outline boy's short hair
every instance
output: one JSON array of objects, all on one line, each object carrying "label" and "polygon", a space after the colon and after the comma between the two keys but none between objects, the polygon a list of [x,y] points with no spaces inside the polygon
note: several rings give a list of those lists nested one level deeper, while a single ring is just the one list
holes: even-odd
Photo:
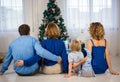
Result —
[{"label": "boy's short hair", "polygon": [[58,38],[60,36],[60,32],[58,26],[54,23],[49,23],[46,28],[45,31],[45,33],[46,37],[51,38]]},{"label": "boy's short hair", "polygon": [[80,51],[81,50],[81,46],[80,41],[74,40],[72,40],[70,47],[72,52],[73,51]]},{"label": "boy's short hair", "polygon": [[23,24],[19,26],[18,30],[20,35],[28,35],[30,31],[30,26],[26,24]]}]

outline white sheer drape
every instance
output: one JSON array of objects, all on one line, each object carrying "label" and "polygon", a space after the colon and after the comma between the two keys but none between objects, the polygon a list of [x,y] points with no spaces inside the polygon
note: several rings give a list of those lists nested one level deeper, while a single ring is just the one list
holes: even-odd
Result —
[{"label": "white sheer drape", "polygon": [[0,0],[0,32],[7,32],[5,31],[9,32],[12,31],[16,31],[19,25],[23,23],[23,7],[22,0]]},{"label": "white sheer drape", "polygon": [[18,35],[18,31],[17,33],[18,27],[18,26],[22,24],[23,22],[24,24],[23,15],[23,4],[22,0],[0,0],[0,53],[4,53],[7,52],[8,46],[12,40],[16,38]]},{"label": "white sheer drape", "polygon": [[37,38],[38,36],[38,30],[40,23],[40,19],[41,21],[40,16],[41,16],[40,13],[41,10],[40,7],[41,9],[40,5],[41,7],[40,1],[42,0],[23,0],[24,7],[23,5],[24,9],[24,18],[25,22],[24,23],[28,24],[31,28],[31,35]]},{"label": "white sheer drape", "polygon": [[[62,15],[63,15],[65,20],[65,24],[69,33],[71,39],[78,38],[87,39],[91,38],[89,37],[88,28],[89,24],[94,21],[98,21],[102,23],[104,25],[106,33],[106,36],[104,36],[108,39],[110,48],[110,52],[113,54],[117,54],[119,50],[119,54],[120,52],[120,43],[118,46],[118,41],[119,43],[120,39],[118,36],[118,31],[120,32],[119,27],[120,29],[120,22],[119,24],[120,18],[120,0],[56,0],[56,1],[58,5],[61,9]],[[31,35],[36,37],[37,39],[38,35],[38,32],[39,28],[38,28],[42,22],[43,15],[43,11],[47,8],[47,4],[49,0],[0,0],[0,52],[6,52],[8,48],[9,43],[17,37],[19,36],[18,32],[17,31],[18,26],[23,23],[29,24],[31,28]],[[3,10],[4,7],[9,7],[8,10]],[[13,11],[8,11],[12,9]],[[64,3],[65,1],[65,5]],[[18,10],[19,8],[19,12]]]},{"label": "white sheer drape", "polygon": [[[28,24],[31,28],[31,36],[33,36],[37,38],[38,38],[39,27],[42,22],[43,16],[43,12],[46,8],[47,10],[47,4],[49,0],[0,0],[0,49],[0,53],[5,53],[7,52],[8,46],[11,42],[12,41],[19,36],[17,29],[18,29],[19,25],[21,25],[23,23]],[[14,11],[4,12],[5,11],[4,9],[1,10],[2,7],[3,9],[3,5],[6,7],[10,7],[10,10],[16,10],[16,12]],[[5,15],[2,13],[2,11],[6,14],[8,15]],[[9,19],[9,23],[7,25],[6,21],[8,22]],[[18,13],[19,12],[21,13]],[[4,25],[6,26],[3,26]]]},{"label": "white sheer drape", "polygon": [[18,31],[18,27],[22,24],[24,23],[29,25],[31,28],[31,35],[36,37],[37,39],[38,33],[38,28],[40,23],[39,23],[41,19],[40,18],[41,15],[40,14],[41,8],[40,10],[41,6],[40,8],[41,1],[40,3],[41,0],[0,0],[0,53],[6,53],[8,48],[8,46],[11,42],[12,41],[19,36]]},{"label": "white sheer drape", "polygon": [[74,39],[79,37],[80,38],[89,39],[90,37],[88,31],[88,27],[91,22],[96,22],[96,21],[100,22],[104,25],[106,34],[106,36],[105,36],[108,40],[110,48],[110,53],[115,54],[115,55],[118,54],[118,47],[120,47],[116,44],[118,44],[118,26],[120,26],[118,22],[119,18],[118,20],[118,12],[120,9],[118,5],[120,5],[120,1],[118,0],[66,0],[66,15],[67,13],[66,17],[67,17],[66,19],[68,31],[71,39]]}]

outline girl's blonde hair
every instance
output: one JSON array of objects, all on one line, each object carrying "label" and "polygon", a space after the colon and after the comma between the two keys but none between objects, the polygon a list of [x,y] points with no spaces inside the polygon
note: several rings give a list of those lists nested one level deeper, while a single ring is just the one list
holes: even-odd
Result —
[{"label": "girl's blonde hair", "polygon": [[72,40],[71,45],[70,44],[71,51],[80,51],[81,50],[81,46],[80,42],[76,40]]},{"label": "girl's blonde hair", "polygon": [[103,25],[99,22],[94,22],[90,24],[89,31],[90,34],[93,39],[99,40],[103,39],[105,34]]},{"label": "girl's blonde hair", "polygon": [[57,25],[54,23],[49,23],[46,28],[45,31],[45,33],[46,37],[51,38],[58,38],[60,36],[60,32]]}]

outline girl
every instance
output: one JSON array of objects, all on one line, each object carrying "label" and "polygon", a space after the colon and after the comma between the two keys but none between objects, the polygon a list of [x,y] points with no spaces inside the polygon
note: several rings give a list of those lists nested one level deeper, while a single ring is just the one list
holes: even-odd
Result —
[{"label": "girl", "polygon": [[92,64],[91,62],[94,71],[96,75],[97,74],[101,74],[105,73],[105,71],[109,68],[110,73],[116,75],[120,74],[116,72],[112,69],[112,68],[110,60],[110,57],[108,51],[108,43],[106,39],[104,39],[105,31],[104,33],[104,28],[102,24],[98,22],[94,22],[92,23],[91,23],[89,28],[89,32],[92,38],[92,40],[91,38],[88,42],[88,50],[91,52],[92,56]]}]

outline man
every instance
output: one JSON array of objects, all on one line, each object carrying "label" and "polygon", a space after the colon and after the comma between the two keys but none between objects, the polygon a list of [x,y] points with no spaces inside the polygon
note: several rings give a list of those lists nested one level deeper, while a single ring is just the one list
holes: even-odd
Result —
[{"label": "man", "polygon": [[28,67],[24,66],[18,67],[20,66],[16,66],[16,61],[19,60],[25,60],[37,54],[38,55],[41,57],[60,63],[61,59],[60,57],[54,55],[43,48],[41,46],[38,40],[33,37],[30,36],[30,27],[26,24],[24,24],[20,26],[18,30],[19,31],[20,37],[19,37],[10,44],[9,47],[8,52],[6,56],[3,64],[2,65],[2,69],[0,71],[0,75],[4,75],[3,74],[8,68],[12,60],[14,61],[14,69],[17,74],[20,75],[24,76],[36,74],[38,72],[39,68],[39,67],[38,63],[33,64],[33,65]]}]

